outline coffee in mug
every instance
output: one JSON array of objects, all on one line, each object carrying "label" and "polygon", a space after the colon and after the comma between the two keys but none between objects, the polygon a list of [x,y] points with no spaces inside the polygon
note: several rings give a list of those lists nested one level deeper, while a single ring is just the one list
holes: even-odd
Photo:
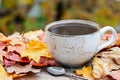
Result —
[{"label": "coffee in mug", "polygon": [[56,34],[65,35],[83,35],[92,33],[97,31],[99,29],[95,27],[90,25],[77,23],[64,23],[66,24],[61,24],[55,25],[47,29],[49,30],[49,31]]}]

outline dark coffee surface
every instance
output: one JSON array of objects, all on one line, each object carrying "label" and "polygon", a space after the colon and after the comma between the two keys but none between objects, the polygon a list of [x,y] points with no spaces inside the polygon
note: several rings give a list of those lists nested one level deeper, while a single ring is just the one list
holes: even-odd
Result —
[{"label": "dark coffee surface", "polygon": [[65,24],[55,25],[50,27],[48,30],[53,33],[65,35],[83,35],[93,33],[97,31],[99,29],[95,27],[94,26],[85,24],[73,23],[67,23]]}]

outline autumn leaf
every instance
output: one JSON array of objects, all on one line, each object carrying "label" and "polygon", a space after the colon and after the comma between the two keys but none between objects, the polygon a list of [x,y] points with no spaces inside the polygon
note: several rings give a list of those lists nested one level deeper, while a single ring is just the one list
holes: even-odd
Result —
[{"label": "autumn leaf", "polygon": [[93,80],[94,79],[92,73],[92,66],[87,66],[89,67],[83,67],[80,71],[79,69],[75,71],[77,75],[81,75],[86,78]]},{"label": "autumn leaf", "polygon": [[32,40],[42,40],[43,42],[44,38],[44,32],[41,30],[38,30],[34,31],[30,31],[24,34],[23,33],[23,38],[29,41]]},{"label": "autumn leaf", "polygon": [[43,42],[39,40],[31,40],[28,44],[26,49],[22,52],[21,57],[25,57],[28,56],[30,60],[31,59],[33,59],[35,62],[39,63],[41,55],[42,56],[46,56],[44,57],[52,58],[52,55],[49,53],[46,43]]},{"label": "autumn leaf", "polygon": [[105,58],[101,59],[95,56],[93,59],[93,63],[92,61],[93,67],[93,76],[96,78],[100,78],[105,77],[108,73],[109,75],[110,69],[109,71],[110,68],[111,60],[107,59],[103,59]]},{"label": "autumn leaf", "polygon": [[35,73],[41,72],[40,71],[40,69],[36,69],[31,67],[33,66],[29,64],[24,66],[17,64],[14,65],[9,67],[5,67],[5,69],[6,69],[8,73],[14,73],[18,75],[21,74],[30,72]]},{"label": "autumn leaf", "polygon": [[92,63],[93,65],[93,76],[96,78],[102,78],[108,75],[112,70],[116,70],[120,69],[120,56],[119,58],[120,54],[120,48],[118,47],[113,47],[111,48],[110,48],[107,50],[99,52],[93,59]]},{"label": "autumn leaf", "polygon": [[2,65],[0,63],[0,80],[13,80],[12,75],[8,74]]}]

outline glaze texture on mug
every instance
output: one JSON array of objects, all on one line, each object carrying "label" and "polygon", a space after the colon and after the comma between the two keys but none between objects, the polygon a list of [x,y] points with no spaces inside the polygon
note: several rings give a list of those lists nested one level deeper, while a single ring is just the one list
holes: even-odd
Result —
[{"label": "glaze texture on mug", "polygon": [[[70,67],[74,67],[79,66],[87,62],[88,61],[100,50],[111,44],[115,43],[116,39],[116,31],[111,27],[106,27],[100,30],[98,27],[100,26],[96,24],[95,23],[83,20],[61,20],[63,21],[59,21],[54,23],[54,22],[46,26],[45,35],[47,44],[50,51],[53,55],[53,56],[55,59],[57,61],[61,63]],[[64,23],[72,23],[70,22],[78,23],[82,23],[80,22],[85,23],[91,25],[92,25],[97,28],[99,29],[95,32],[89,34],[81,35],[63,35],[55,34],[49,31],[48,32],[48,28],[52,26],[53,25]],[[107,31],[109,30],[112,31],[113,34],[110,40],[104,44],[100,45],[101,36]]]},{"label": "glaze texture on mug", "polygon": [[100,37],[99,33],[91,34],[92,35],[78,36],[73,36],[69,37],[65,36],[63,37],[62,35],[62,37],[54,35],[51,35],[49,31],[48,34],[49,32],[48,36],[45,37],[48,38],[49,41],[46,43],[48,43],[48,47],[49,49],[52,53],[55,59],[59,62],[65,65],[68,65],[73,66],[71,65],[79,66],[79,65],[84,63],[90,60],[95,54],[99,45],[100,41]]}]

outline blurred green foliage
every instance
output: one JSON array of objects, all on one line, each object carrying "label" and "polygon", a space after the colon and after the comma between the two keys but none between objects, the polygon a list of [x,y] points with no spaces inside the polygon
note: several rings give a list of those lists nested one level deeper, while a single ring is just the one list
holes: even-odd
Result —
[{"label": "blurred green foliage", "polygon": [[80,19],[91,20],[97,23],[98,23],[103,27],[107,25],[109,25],[115,27],[116,25],[120,25],[120,1],[118,0],[43,0],[39,2],[39,6],[41,9],[41,14],[37,17],[28,17],[28,14],[30,10],[35,4],[35,0],[1,0],[2,2],[2,7],[0,7],[0,32],[1,32],[7,35],[14,33],[15,31],[24,32],[32,30],[43,29],[44,29],[45,25],[49,23],[57,20],[66,19]]}]

